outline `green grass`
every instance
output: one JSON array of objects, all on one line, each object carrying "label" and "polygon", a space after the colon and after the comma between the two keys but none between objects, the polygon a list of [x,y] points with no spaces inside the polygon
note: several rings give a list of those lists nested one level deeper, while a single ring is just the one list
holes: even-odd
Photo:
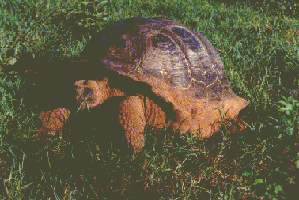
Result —
[{"label": "green grass", "polygon": [[[84,138],[84,142],[67,140],[58,136],[49,141],[45,136],[32,137],[34,112],[26,109],[17,93],[23,90],[23,81],[18,74],[1,74],[1,113],[0,132],[1,146],[0,153],[1,177],[3,181],[0,192],[0,199],[123,199],[148,196],[153,199],[291,199],[298,194],[299,154],[298,147],[299,143],[298,134],[299,116],[298,118],[299,50],[298,40],[299,34],[298,5],[293,2],[289,5],[270,0],[248,6],[238,3],[234,4],[216,3],[209,1],[186,1],[181,3],[172,1],[126,1],[110,1],[103,5],[89,4],[96,9],[93,13],[87,3],[71,3],[67,5],[57,1],[50,3],[26,1],[16,1],[10,5],[4,1],[0,3],[1,20],[0,32],[1,42],[0,65],[2,69],[9,63],[14,63],[22,51],[28,51],[36,57],[44,56],[65,58],[77,56],[90,38],[91,33],[114,21],[136,16],[149,17],[159,16],[179,21],[196,31],[202,32],[218,50],[227,72],[234,92],[250,101],[244,121],[251,127],[246,131],[234,134],[229,134],[232,123],[228,123],[219,133],[208,139],[189,138],[167,130],[157,133],[150,130],[146,131],[146,146],[138,155],[126,156],[113,146],[105,150],[95,142]],[[64,132],[68,131],[69,127],[65,125]]]}]

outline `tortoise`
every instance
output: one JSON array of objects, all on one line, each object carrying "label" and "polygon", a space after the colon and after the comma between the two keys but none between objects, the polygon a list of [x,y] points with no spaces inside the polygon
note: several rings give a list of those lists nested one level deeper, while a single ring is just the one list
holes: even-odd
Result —
[{"label": "tortoise", "polygon": [[[209,137],[220,128],[221,115],[220,110],[227,120],[235,117],[241,109],[245,108],[248,103],[245,99],[237,96],[232,90],[222,62],[217,52],[209,41],[200,33],[195,32],[175,21],[162,18],[130,18],[107,27],[88,43],[81,55],[96,63],[100,66],[136,81],[136,88],[132,90],[135,95],[129,95],[120,105],[119,121],[122,125],[129,143],[133,145],[135,152],[143,146],[143,132],[146,124],[160,128],[166,124],[167,127],[172,126],[174,130],[180,129],[182,133],[190,132],[202,137]],[[103,96],[97,95],[98,103],[91,105],[95,108],[111,96],[121,96],[125,94],[111,93]],[[110,82],[111,76],[98,82],[99,88],[113,83],[126,85],[127,83],[116,80]],[[156,97],[160,98],[173,107],[171,111],[163,110],[163,106]],[[150,88],[141,85],[137,84],[143,82]],[[76,82],[77,86],[82,84]],[[82,99],[77,102],[82,103]]]},{"label": "tortoise", "polygon": [[158,129],[164,127],[171,127],[175,130],[180,129],[181,133],[190,133],[195,134],[199,137],[209,137],[219,130],[222,114],[227,121],[235,118],[241,109],[245,108],[248,103],[245,99],[239,97],[231,90],[228,78],[225,72],[224,66],[217,52],[209,41],[200,33],[195,32],[175,21],[162,18],[131,18],[112,24],[93,36],[81,54],[85,62],[81,62],[76,69],[74,61],[67,63],[50,63],[56,74],[51,75],[47,72],[43,73],[52,79],[57,73],[61,77],[67,77],[69,82],[63,81],[55,85],[68,85],[63,91],[71,91],[75,86],[75,93],[67,92],[65,93],[72,98],[60,98],[67,99],[64,103],[55,107],[45,107],[46,111],[41,113],[40,117],[44,122],[42,129],[49,131],[60,130],[72,112],[71,102],[76,101],[76,106],[83,110],[87,108],[96,109],[104,107],[112,97],[123,97],[117,105],[118,109],[118,121],[121,125],[127,139],[127,143],[137,152],[144,146],[144,139],[143,134],[145,127],[149,125]]}]

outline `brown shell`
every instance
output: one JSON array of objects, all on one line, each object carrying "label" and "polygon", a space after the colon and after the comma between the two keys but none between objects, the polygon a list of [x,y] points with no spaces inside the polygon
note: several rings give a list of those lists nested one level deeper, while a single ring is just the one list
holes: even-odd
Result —
[{"label": "brown shell", "polygon": [[225,72],[224,66],[218,54],[210,43],[202,34],[194,32],[191,30],[175,21],[159,18],[133,18],[125,20],[105,29],[101,34],[98,46],[100,46],[100,52],[95,50],[95,57],[100,58],[100,63],[105,67],[118,72],[127,76],[138,76],[143,75],[151,77],[156,77],[177,88],[181,89],[190,98],[205,99],[211,101],[220,101],[224,98],[231,98],[236,96],[230,88],[229,82]]}]

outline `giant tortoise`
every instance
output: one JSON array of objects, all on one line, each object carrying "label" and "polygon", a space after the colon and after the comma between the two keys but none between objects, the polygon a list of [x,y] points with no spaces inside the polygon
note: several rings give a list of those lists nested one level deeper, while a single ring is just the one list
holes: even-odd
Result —
[{"label": "giant tortoise", "polygon": [[[117,96],[123,98],[118,105],[118,121],[121,125],[129,146],[133,148],[135,152],[139,151],[144,145],[143,131],[147,125],[157,128],[170,127],[183,133],[190,133],[195,134],[199,137],[209,137],[220,129],[223,116],[227,121],[235,118],[241,109],[245,108],[248,103],[245,99],[237,96],[232,90],[222,62],[219,55],[212,45],[202,34],[191,30],[175,21],[161,18],[130,18],[106,27],[91,39],[81,54],[85,62],[81,62],[80,67],[73,71],[86,74],[83,78],[79,76],[73,76],[74,72],[59,72],[64,66],[60,67],[53,75],[58,74],[62,77],[71,77],[72,85],[68,84],[63,91],[73,90],[70,88],[75,87],[75,93],[67,93],[70,100],[55,109],[51,107],[39,116],[43,121],[42,130],[51,131],[60,130],[72,112],[67,102],[76,101],[77,108],[84,109],[96,109],[105,106],[105,102],[111,98]],[[66,84],[63,80],[55,85]],[[69,65],[73,66],[71,61]]]}]

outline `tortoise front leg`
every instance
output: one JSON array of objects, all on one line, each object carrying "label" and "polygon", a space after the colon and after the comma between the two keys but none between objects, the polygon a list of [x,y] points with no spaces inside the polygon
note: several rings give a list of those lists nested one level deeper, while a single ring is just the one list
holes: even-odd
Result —
[{"label": "tortoise front leg", "polygon": [[134,153],[138,152],[140,149],[144,147],[144,137],[143,135],[146,123],[145,117],[145,113],[142,99],[138,96],[128,96],[120,103],[119,112],[119,122],[123,127],[124,132],[127,139],[128,145],[131,143],[131,144],[134,149]]}]

